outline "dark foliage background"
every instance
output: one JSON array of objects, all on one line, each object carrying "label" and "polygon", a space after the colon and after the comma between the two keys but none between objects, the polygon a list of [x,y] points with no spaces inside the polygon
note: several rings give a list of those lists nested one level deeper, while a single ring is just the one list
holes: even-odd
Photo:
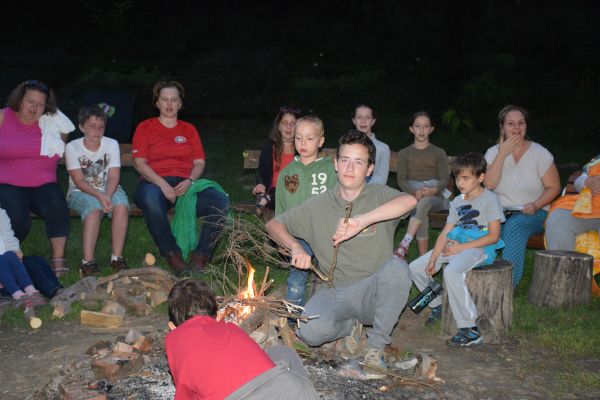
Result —
[{"label": "dark foliage background", "polygon": [[[498,111],[505,103],[520,103],[531,110],[534,138],[558,152],[559,162],[580,162],[598,152],[600,89],[600,4],[596,1],[477,0],[332,1],[178,1],[138,0],[106,1],[76,0],[3,5],[2,60],[0,67],[0,91],[4,97],[17,82],[34,77],[47,81],[58,92],[61,108],[74,116],[85,90],[120,90],[136,95],[135,122],[152,115],[150,87],[159,78],[174,78],[183,82],[188,92],[186,118],[250,118],[269,121],[280,104],[293,103],[326,119],[347,121],[355,103],[368,101],[397,132],[404,132],[408,114],[423,108],[435,115],[439,126],[468,142],[484,132],[493,139]],[[585,152],[560,152],[562,142],[585,147]],[[331,122],[339,130],[341,123]]]}]

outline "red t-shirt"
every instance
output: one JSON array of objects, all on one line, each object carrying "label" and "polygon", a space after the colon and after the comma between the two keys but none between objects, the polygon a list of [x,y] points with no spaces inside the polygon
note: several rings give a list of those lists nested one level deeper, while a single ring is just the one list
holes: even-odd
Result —
[{"label": "red t-shirt", "polygon": [[224,399],[246,383],[275,366],[266,353],[240,328],[234,324],[216,320],[206,316],[197,316],[188,320],[166,335],[165,340],[165,350],[176,389],[175,400],[200,399],[212,400]]},{"label": "red t-shirt", "polygon": [[271,183],[271,187],[274,188],[276,187],[279,174],[286,166],[292,162],[294,158],[294,154],[290,154],[281,154],[281,161],[279,169],[276,169],[276,165],[274,153],[273,156],[273,178]]},{"label": "red t-shirt", "polygon": [[141,122],[137,127],[132,142],[132,157],[137,158],[144,158],[149,166],[160,176],[176,176],[187,178],[192,170],[194,160],[205,159],[205,153],[198,132],[194,126],[179,119],[175,127],[169,128],[163,125],[158,118],[151,118]]}]

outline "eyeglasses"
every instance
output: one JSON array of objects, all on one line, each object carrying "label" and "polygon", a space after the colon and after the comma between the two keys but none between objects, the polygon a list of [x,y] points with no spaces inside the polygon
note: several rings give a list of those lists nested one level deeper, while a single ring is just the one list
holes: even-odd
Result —
[{"label": "eyeglasses", "polygon": [[42,82],[38,80],[26,80],[24,86],[25,88],[32,87],[30,88],[35,88],[42,92],[46,94],[49,94],[49,89],[47,85],[46,85]]},{"label": "eyeglasses", "polygon": [[297,116],[299,116],[301,112],[301,110],[295,107],[289,106],[283,106],[279,109],[279,113],[281,114],[285,114],[288,113]]}]

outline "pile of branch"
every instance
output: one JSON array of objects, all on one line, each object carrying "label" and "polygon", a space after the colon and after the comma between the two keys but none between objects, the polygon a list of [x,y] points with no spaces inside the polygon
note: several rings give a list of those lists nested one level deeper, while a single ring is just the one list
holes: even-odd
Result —
[{"label": "pile of branch", "polygon": [[[133,315],[144,316],[149,315],[156,306],[166,301],[169,292],[176,281],[175,277],[166,271],[155,267],[150,266],[140,268],[124,270],[102,278],[86,277],[73,285],[60,291],[51,301],[54,308],[53,317],[62,318],[70,309],[73,302],[78,301],[82,302],[84,308],[95,310],[101,309],[100,313],[89,314],[95,318],[90,318],[91,323],[97,326],[102,326],[103,314],[111,316],[119,315],[123,316],[127,311]],[[105,322],[113,326],[114,318],[105,317]]]}]

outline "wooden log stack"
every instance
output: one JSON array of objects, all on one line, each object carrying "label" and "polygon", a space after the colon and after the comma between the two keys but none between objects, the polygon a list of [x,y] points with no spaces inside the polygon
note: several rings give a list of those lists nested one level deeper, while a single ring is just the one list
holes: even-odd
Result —
[{"label": "wooden log stack", "polygon": [[536,252],[532,280],[528,294],[529,303],[542,307],[548,307],[556,309],[574,306],[580,304],[590,304],[591,298],[593,260],[592,255],[568,251],[545,250]]},{"label": "wooden log stack", "polygon": [[[478,317],[476,322],[482,332],[484,343],[498,343],[510,328],[512,324],[513,303],[512,264],[508,261],[501,259],[496,259],[492,265],[470,271],[466,277],[466,284],[478,311]],[[447,293],[443,293],[442,303],[442,319],[441,324],[443,332],[449,335],[454,335],[457,330],[456,324],[449,305]]]}]

